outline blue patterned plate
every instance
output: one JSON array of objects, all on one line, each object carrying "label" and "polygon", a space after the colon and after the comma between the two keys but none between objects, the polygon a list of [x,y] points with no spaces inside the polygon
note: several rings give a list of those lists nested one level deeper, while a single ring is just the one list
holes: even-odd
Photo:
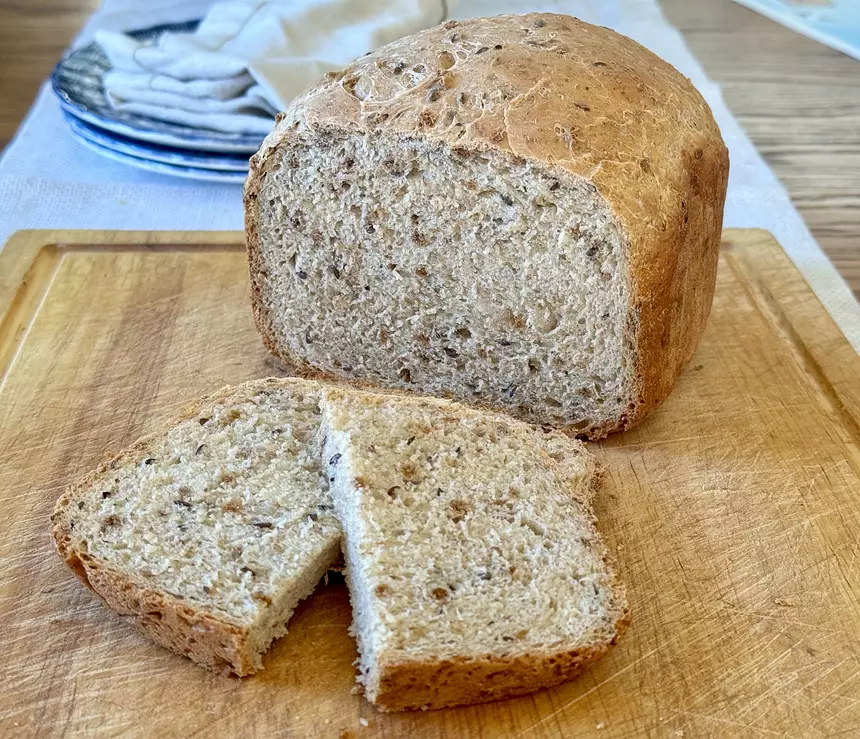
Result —
[{"label": "blue patterned plate", "polygon": [[[158,120],[145,116],[117,111],[110,106],[104,94],[102,75],[111,69],[108,59],[97,42],[69,52],[57,65],[51,77],[52,87],[64,111],[89,124],[136,140],[166,146],[204,151],[227,152],[251,154],[257,152],[263,137],[258,134],[235,134],[206,130]],[[198,21],[176,24],[166,24],[128,33],[136,40],[154,39],[164,32],[189,32],[197,28]]]},{"label": "blue patterned plate", "polygon": [[220,171],[240,172],[247,174],[249,165],[247,154],[225,154],[182,149],[141,142],[92,126],[69,114],[64,112],[64,118],[78,139],[83,138],[101,147],[141,159],[179,166],[185,166]]},{"label": "blue patterned plate", "polygon": [[87,138],[72,127],[70,131],[73,137],[84,146],[106,157],[133,167],[169,176],[212,182],[232,184],[243,184],[248,172],[223,171],[190,166],[182,166],[133,156],[101,145]]}]

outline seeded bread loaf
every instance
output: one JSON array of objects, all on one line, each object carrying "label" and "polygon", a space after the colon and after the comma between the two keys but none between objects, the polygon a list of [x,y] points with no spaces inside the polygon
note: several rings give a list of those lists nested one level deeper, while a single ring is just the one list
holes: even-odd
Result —
[{"label": "seeded bread loaf", "polygon": [[531,14],[450,22],[394,42],[320,81],[294,100],[252,161],[245,193],[246,231],[255,318],[266,345],[284,360],[310,371],[492,406],[533,422],[561,427],[592,438],[634,425],[665,398],[699,342],[712,301],[728,168],[727,152],[707,104],[684,76],[631,39],[559,14]]},{"label": "seeded bread loaf", "polygon": [[558,432],[545,432],[508,417],[475,411],[444,400],[352,393],[327,388],[323,397],[324,455],[336,511],[344,532],[344,554],[365,695],[382,710],[431,709],[492,700],[534,691],[571,678],[607,651],[627,627],[626,597],[607,561],[607,552],[595,528],[590,502],[596,463],[580,442]]},{"label": "seeded bread loaf", "polygon": [[205,399],[160,433],[148,436],[70,488],[58,502],[52,518],[54,540],[63,559],[107,604],[157,643],[215,671],[245,675],[262,668],[261,655],[274,639],[286,633],[287,622],[298,601],[310,594],[326,570],[339,557],[340,533],[320,464],[319,385],[310,381],[271,379],[225,389]]}]

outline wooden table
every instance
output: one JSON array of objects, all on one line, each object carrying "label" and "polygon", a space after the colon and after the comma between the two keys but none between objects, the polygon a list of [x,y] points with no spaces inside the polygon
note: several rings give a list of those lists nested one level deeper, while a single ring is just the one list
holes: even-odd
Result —
[{"label": "wooden table", "polygon": [[[783,183],[820,244],[856,294],[860,297],[860,62],[800,36],[728,0],[661,0],[669,21],[679,27],[709,76],[722,86],[727,103]],[[98,4],[98,0],[0,0],[0,146],[9,140],[32,101],[38,87],[83,21]]]}]

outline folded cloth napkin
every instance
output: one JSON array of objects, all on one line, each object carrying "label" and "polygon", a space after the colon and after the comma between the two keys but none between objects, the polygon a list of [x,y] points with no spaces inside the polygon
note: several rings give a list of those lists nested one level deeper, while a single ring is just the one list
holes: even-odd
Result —
[{"label": "folded cloth napkin", "polygon": [[141,42],[127,35],[111,31],[98,31],[95,36],[113,68],[104,78],[105,96],[115,109],[188,125],[238,133],[268,133],[275,112],[284,109],[291,99],[312,81],[389,41],[443,21],[445,17],[445,0],[233,0],[214,5],[193,33],[165,33],[153,42]]}]

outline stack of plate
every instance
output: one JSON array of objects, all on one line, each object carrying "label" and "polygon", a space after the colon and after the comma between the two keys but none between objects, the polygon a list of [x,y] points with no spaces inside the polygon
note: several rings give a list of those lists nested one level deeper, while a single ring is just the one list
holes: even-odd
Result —
[{"label": "stack of plate", "polygon": [[[120,112],[111,107],[105,96],[102,81],[103,75],[112,68],[100,45],[93,43],[69,53],[59,62],[51,78],[52,85],[72,134],[81,144],[107,157],[142,169],[180,177],[226,183],[243,183],[248,171],[248,159],[259,147],[262,137],[258,134],[234,134],[195,128],[158,120],[145,116]],[[196,22],[164,25],[129,33],[134,39],[145,40],[156,37],[165,31],[190,32],[197,26]]]}]

